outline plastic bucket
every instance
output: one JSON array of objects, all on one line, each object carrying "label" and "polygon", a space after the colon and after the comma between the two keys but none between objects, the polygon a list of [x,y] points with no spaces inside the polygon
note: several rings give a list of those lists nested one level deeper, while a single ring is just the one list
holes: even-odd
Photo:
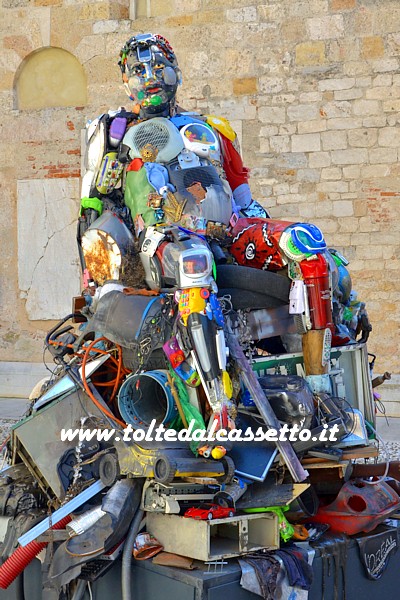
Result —
[{"label": "plastic bucket", "polygon": [[167,378],[167,371],[163,370],[155,370],[139,374],[130,375],[122,385],[118,395],[118,405],[120,413],[125,422],[130,424],[137,429],[147,429],[154,418],[157,424],[162,424],[166,425],[172,421],[177,414],[177,409]]}]

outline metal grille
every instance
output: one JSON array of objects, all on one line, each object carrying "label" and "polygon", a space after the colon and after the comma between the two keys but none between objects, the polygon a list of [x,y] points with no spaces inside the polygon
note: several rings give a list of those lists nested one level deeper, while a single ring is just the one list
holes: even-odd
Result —
[{"label": "metal grille", "polygon": [[170,137],[170,133],[167,127],[162,123],[158,122],[156,123],[149,121],[150,122],[145,122],[138,125],[134,128],[132,140],[133,144],[139,152],[147,144],[151,144],[156,147],[159,151],[167,145]]}]

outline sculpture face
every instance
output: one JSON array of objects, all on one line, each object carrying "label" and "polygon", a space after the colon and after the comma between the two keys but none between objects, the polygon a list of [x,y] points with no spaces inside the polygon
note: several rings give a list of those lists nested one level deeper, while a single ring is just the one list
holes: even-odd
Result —
[{"label": "sculpture face", "polygon": [[130,38],[121,50],[119,63],[126,91],[131,99],[139,104],[142,112],[146,117],[157,116],[168,116],[175,104],[176,89],[181,82],[181,75],[174,52],[166,39],[159,35],[147,34],[142,34]]}]

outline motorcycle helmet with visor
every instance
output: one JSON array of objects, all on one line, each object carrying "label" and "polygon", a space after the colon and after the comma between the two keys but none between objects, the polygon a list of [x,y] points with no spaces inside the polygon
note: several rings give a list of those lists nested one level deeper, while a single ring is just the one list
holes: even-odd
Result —
[{"label": "motorcycle helmet with visor", "polygon": [[127,41],[121,51],[119,63],[125,88],[131,100],[139,103],[142,113],[146,116],[169,116],[175,103],[176,90],[181,81],[181,73],[173,50],[169,43],[163,36],[148,33],[134,36]]}]

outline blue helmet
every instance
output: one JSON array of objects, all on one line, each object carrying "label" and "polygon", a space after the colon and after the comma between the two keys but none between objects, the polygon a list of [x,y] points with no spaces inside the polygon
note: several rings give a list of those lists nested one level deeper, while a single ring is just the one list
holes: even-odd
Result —
[{"label": "blue helmet", "polygon": [[291,240],[297,249],[306,254],[318,254],[323,252],[326,250],[327,246],[322,233],[318,227],[312,224],[304,223],[296,223],[290,227]]}]

